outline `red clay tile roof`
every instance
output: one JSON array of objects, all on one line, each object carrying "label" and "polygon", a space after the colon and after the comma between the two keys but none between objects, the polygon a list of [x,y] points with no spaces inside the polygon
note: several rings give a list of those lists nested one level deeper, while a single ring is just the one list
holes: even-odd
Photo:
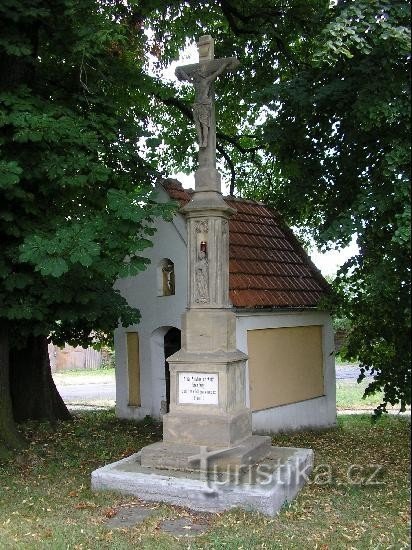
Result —
[{"label": "red clay tile roof", "polygon": [[[226,203],[237,210],[229,222],[229,251],[230,259],[229,292],[232,305],[239,308],[299,308],[316,307],[319,301],[328,291],[328,284],[306,253],[299,242],[278,213],[255,201],[225,197]],[[163,186],[171,198],[185,205],[190,199],[193,191],[183,189],[179,181],[170,179],[163,182]]]}]

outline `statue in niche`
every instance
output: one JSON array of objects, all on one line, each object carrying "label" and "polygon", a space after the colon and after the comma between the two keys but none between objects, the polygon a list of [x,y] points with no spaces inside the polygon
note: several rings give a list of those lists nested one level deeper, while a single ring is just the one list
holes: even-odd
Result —
[{"label": "statue in niche", "polygon": [[174,263],[170,261],[166,261],[162,267],[162,270],[163,296],[169,296],[175,294],[175,284]]},{"label": "statue in niche", "polygon": [[205,251],[201,250],[200,249],[197,259],[195,267],[195,301],[198,303],[207,303],[209,300],[209,272],[207,256]]}]

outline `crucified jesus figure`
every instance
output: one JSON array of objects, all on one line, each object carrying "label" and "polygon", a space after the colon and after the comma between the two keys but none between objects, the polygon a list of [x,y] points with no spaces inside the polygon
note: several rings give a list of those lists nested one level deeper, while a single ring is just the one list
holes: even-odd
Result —
[{"label": "crucified jesus figure", "polygon": [[175,73],[178,79],[190,82],[195,87],[195,101],[193,105],[193,116],[195,124],[200,148],[206,148],[208,144],[209,132],[211,125],[211,120],[213,96],[211,86],[214,80],[222,73],[226,70],[234,68],[238,65],[238,60],[234,58],[225,58],[202,62],[195,65],[181,66],[177,68]]}]

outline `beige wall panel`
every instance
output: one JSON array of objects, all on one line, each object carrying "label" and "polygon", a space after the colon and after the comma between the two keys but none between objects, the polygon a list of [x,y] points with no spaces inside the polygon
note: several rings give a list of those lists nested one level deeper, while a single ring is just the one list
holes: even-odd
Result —
[{"label": "beige wall panel", "polygon": [[322,327],[317,325],[297,327],[269,329],[249,330],[247,334],[249,362],[250,404],[252,411],[293,403],[317,397],[324,395],[323,366],[322,337]]},{"label": "beige wall panel", "polygon": [[139,347],[139,336],[137,332],[127,332],[127,353],[128,375],[128,380],[129,398],[128,402],[129,406],[141,406],[140,383],[140,370]]}]

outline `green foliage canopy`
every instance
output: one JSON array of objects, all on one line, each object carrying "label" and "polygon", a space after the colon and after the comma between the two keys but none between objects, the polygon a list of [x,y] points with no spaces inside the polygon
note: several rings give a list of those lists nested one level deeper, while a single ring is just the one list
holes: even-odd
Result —
[{"label": "green foliage canopy", "polygon": [[328,22],[313,42],[309,63],[276,88],[276,99],[282,106],[275,117],[266,121],[266,139],[281,168],[275,204],[292,219],[306,224],[320,245],[344,246],[356,234],[359,252],[340,269],[335,285],[338,295],[337,306],[352,322],[347,351],[348,357],[359,358],[362,378],[367,369],[375,375],[365,394],[384,390],[384,400],[377,413],[386,410],[387,403],[405,405],[410,402],[410,102],[410,34],[409,9],[407,2],[376,1],[338,2]]},{"label": "green foliage canopy", "polygon": [[26,334],[52,335],[55,342],[89,343],[91,333],[102,336],[111,334],[119,319],[127,325],[138,320],[138,315],[112,287],[116,278],[133,275],[145,268],[148,261],[141,254],[153,234],[152,222],[156,216],[169,216],[171,205],[158,205],[153,190],[153,173],[139,155],[139,139],[149,134],[146,121],[147,93],[144,83],[144,38],[133,18],[132,6],[109,1],[77,0],[57,0],[51,3],[40,0],[4,0],[0,8],[0,316],[18,340]]}]

